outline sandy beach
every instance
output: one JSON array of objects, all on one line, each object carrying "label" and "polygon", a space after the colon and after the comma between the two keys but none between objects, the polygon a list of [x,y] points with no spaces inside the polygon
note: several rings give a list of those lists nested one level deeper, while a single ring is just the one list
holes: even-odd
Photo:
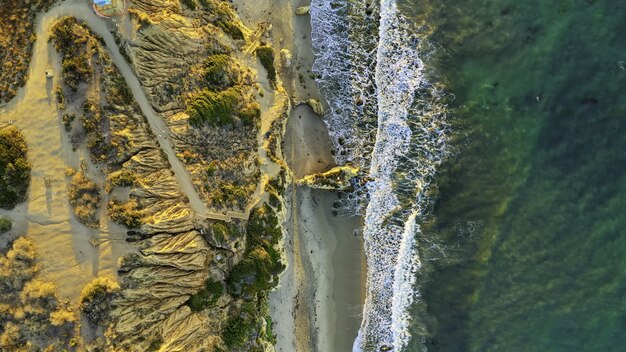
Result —
[{"label": "sandy beach", "polygon": [[[362,224],[361,217],[343,218],[332,216],[332,204],[337,198],[337,192],[316,190],[291,185],[285,195],[284,246],[288,267],[281,276],[279,287],[270,294],[270,310],[277,339],[276,351],[350,351],[360,325],[364,283],[363,274],[363,250],[361,237],[354,234]],[[277,51],[288,49],[293,58],[291,68],[280,68],[284,88],[291,98],[292,107],[283,143],[283,150],[294,180],[309,174],[325,171],[336,165],[330,151],[331,145],[326,127],[321,117],[315,114],[309,106],[299,103],[312,98],[322,100],[311,72],[314,57],[311,41],[310,15],[295,16],[295,8],[310,4],[306,1],[292,0],[260,0],[252,6],[244,0],[235,0],[234,4],[246,24],[253,29],[262,19],[272,23],[271,41]]]}]

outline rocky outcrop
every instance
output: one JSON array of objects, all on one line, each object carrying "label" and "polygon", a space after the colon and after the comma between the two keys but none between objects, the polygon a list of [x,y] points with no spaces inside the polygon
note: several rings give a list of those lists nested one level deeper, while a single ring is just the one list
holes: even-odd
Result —
[{"label": "rocky outcrop", "polygon": [[310,12],[310,6],[301,6],[295,9],[297,10],[295,11],[296,15],[300,16],[309,14]]},{"label": "rocky outcrop", "polygon": [[339,191],[348,190],[353,187],[352,182],[358,174],[360,168],[349,165],[337,166],[325,172],[306,176],[296,182],[299,185],[304,185],[314,189],[318,189]]},{"label": "rocky outcrop", "polygon": [[307,102],[307,103],[317,115],[323,116],[324,114],[324,108],[321,102],[317,99],[309,99]]}]

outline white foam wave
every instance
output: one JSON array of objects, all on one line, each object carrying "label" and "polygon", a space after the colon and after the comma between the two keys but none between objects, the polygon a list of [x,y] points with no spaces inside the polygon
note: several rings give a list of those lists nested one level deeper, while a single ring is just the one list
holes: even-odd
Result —
[{"label": "white foam wave", "polygon": [[[363,232],[368,267],[366,297],[362,323],[353,351],[374,351],[386,347],[398,351],[405,349],[411,337],[409,307],[421,296],[416,290],[416,276],[421,267],[417,237],[420,231],[419,221],[429,201],[427,195],[438,166],[446,154],[445,108],[441,104],[440,92],[425,79],[424,63],[420,58],[420,49],[426,40],[413,30],[409,30],[394,0],[381,0],[379,7],[367,9],[378,11],[380,18],[377,29],[374,65],[362,63],[362,58],[372,53],[367,41],[358,38],[370,35],[362,30],[362,21],[353,17],[366,7],[365,1],[330,2],[321,0],[312,0],[313,39],[317,56],[314,71],[322,75],[320,86],[334,112],[326,120],[336,148],[343,152],[336,156],[338,162],[355,161],[368,171],[366,193],[368,201],[365,211],[365,224]],[[363,97],[369,101],[360,105],[354,102]],[[362,136],[375,136],[372,141]]]}]

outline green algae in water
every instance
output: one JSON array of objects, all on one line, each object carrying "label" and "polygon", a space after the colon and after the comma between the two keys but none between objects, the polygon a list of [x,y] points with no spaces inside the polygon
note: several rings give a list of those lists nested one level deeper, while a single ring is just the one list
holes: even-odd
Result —
[{"label": "green algae in water", "polygon": [[605,0],[531,1],[408,1],[401,2],[403,11],[433,27],[432,41],[441,47],[440,57],[431,60],[456,98],[451,105],[457,135],[458,158],[450,161],[439,176],[440,189],[432,220],[425,224],[422,245],[435,239],[444,243],[449,255],[425,264],[429,271],[423,297],[428,313],[416,312],[416,321],[426,321],[431,333],[425,344],[432,351],[619,351],[626,343],[626,235],[626,102],[624,98],[626,51],[626,3]]}]

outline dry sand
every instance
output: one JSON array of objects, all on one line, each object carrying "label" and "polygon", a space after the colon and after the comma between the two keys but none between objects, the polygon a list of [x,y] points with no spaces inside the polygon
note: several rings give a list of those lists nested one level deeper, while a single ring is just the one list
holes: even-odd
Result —
[{"label": "dry sand", "polygon": [[[281,276],[278,289],[270,294],[270,310],[277,339],[276,350],[285,352],[300,351],[350,351],[360,325],[364,282],[362,237],[354,235],[354,231],[362,226],[362,218],[339,218],[332,215],[331,208],[337,197],[337,192],[321,191],[292,185],[285,194],[286,217],[284,221],[285,231],[284,246],[288,267]],[[294,11],[298,6],[309,5],[306,0],[258,0],[253,4],[245,0],[233,1],[245,23],[252,28],[263,20],[272,22],[272,44],[279,51],[286,47],[293,56],[292,68],[280,70],[284,86],[293,103],[307,100],[311,97],[322,100],[310,72],[314,59],[310,37],[311,29],[310,16],[295,16]],[[307,105],[301,105],[293,108],[287,125],[283,148],[286,160],[295,178],[327,170],[336,164],[330,153],[331,144],[325,124]]]},{"label": "dry sand", "polygon": [[[106,276],[116,280],[117,260],[130,249],[123,240],[126,231],[114,223],[109,223],[103,213],[101,228],[97,230],[89,229],[77,221],[68,202],[65,169],[69,167],[79,168],[80,161],[88,158],[84,150],[73,151],[68,138],[61,123],[54,99],[53,89],[57,82],[59,74],[52,79],[45,79],[45,69],[51,68],[60,73],[60,63],[57,53],[48,41],[48,32],[54,21],[69,4],[65,4],[40,17],[37,24],[37,40],[35,44],[27,83],[14,100],[0,110],[0,124],[13,124],[22,130],[26,137],[32,169],[28,200],[11,211],[0,211],[14,220],[14,227],[9,236],[3,236],[0,247],[6,247],[8,241],[25,234],[33,239],[42,265],[43,278],[58,283],[60,296],[71,298],[75,302],[83,286],[97,276]],[[104,175],[92,165],[88,170],[89,177],[102,181]],[[88,241],[93,237],[105,239],[100,246],[95,247]],[[87,6],[74,11],[90,11]],[[50,182],[50,188],[44,183],[47,178]],[[107,201],[103,196],[102,205]]]}]

